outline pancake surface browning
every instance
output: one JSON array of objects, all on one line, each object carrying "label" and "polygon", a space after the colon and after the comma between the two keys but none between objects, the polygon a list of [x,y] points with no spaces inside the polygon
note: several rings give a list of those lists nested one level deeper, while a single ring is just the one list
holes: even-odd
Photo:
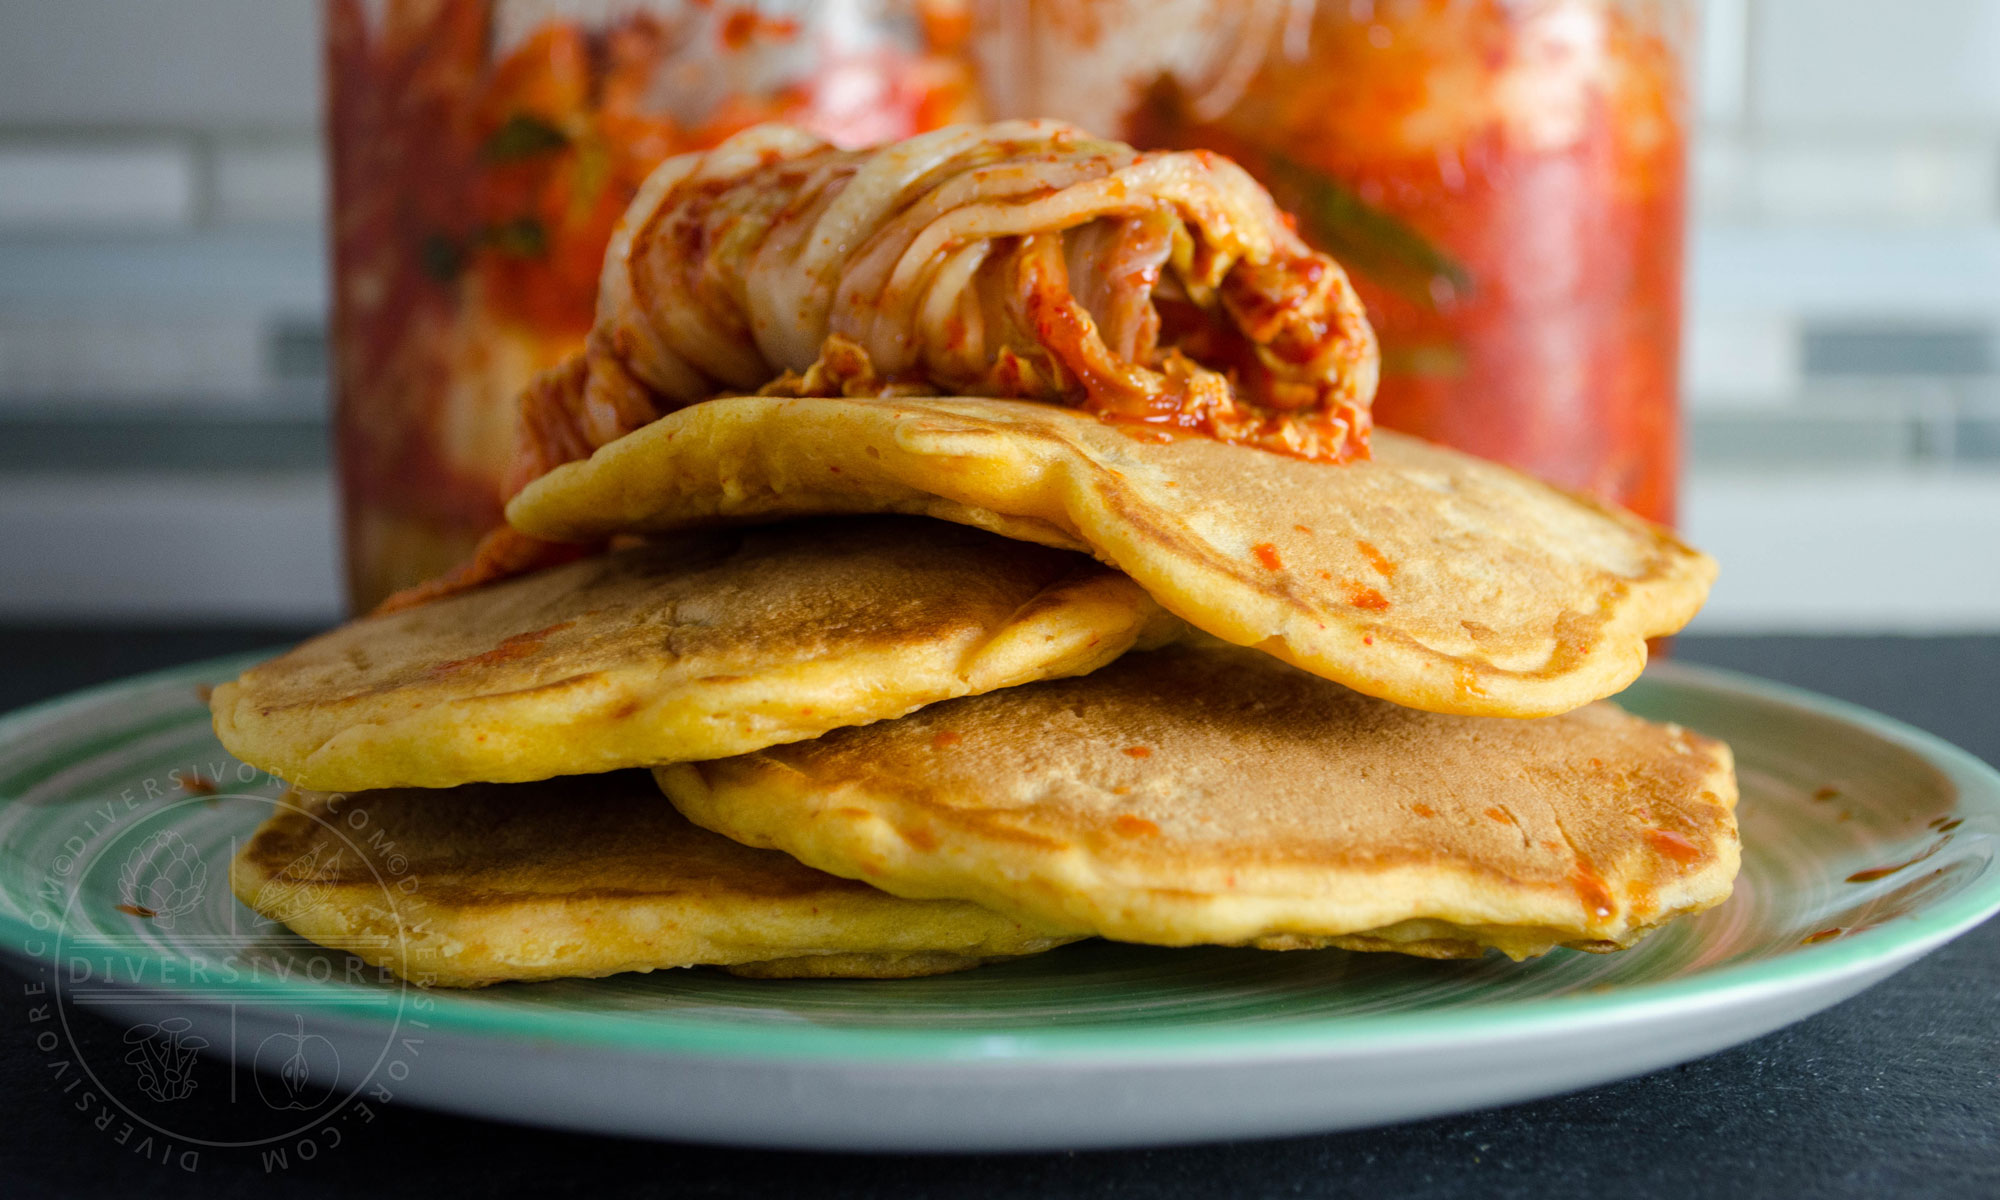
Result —
[{"label": "pancake surface browning", "polygon": [[959,897],[1050,926],[1151,944],[1247,944],[1279,949],[1327,945],[1448,957],[1494,947],[1519,958],[1562,945],[1601,951],[1628,945],[1653,926],[1724,900],[1739,865],[1732,762],[1726,745],[1601,704],[1547,720],[1516,721],[1422,713],[1363,696],[1246,649],[1195,642],[1128,657],[1096,674],[934,705],[906,718],[730,759],[656,769],[664,790],[696,824],[907,897]]},{"label": "pancake surface browning", "polygon": [[331,790],[522,781],[731,754],[902,714],[928,702],[1098,667],[1136,643],[1169,637],[1180,628],[1130,580],[1086,558],[933,521],[871,516],[755,530],[715,530],[576,562],[418,608],[352,622],[219,686],[211,699],[217,733],[230,752],[299,786]]},{"label": "pancake surface browning", "polygon": [[1508,469],[1390,433],[1377,433],[1373,460],[1334,465],[1123,424],[1032,402],[985,399],[791,399],[744,397],[709,401],[672,414],[530,484],[507,509],[514,527],[537,538],[586,541],[621,531],[668,530],[820,512],[917,512],[1045,544],[1086,550],[1130,575],[1169,611],[1228,642],[1256,646],[1319,675],[1410,707],[1499,717],[1558,714],[1619,690],[1644,668],[1647,638],[1678,630],[1702,604],[1714,563],[1644,520],[1552,489]]},{"label": "pancake surface browning", "polygon": [[[1072,939],[960,901],[907,901],[696,828],[672,810],[643,771],[512,785],[472,785],[445,792],[399,789],[343,795],[307,794],[261,826],[232,863],[231,887],[242,902],[318,944],[344,950],[419,982],[466,986],[714,964],[759,977],[899,978],[967,968],[992,959],[1034,953]],[[405,869],[391,873],[384,855],[405,856]],[[390,846],[354,834],[357,828],[383,834]]]}]

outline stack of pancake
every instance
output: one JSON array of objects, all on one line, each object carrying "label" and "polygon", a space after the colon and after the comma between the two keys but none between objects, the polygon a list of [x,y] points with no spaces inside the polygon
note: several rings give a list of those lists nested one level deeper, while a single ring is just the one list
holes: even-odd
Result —
[{"label": "stack of pancake", "polygon": [[424,982],[458,986],[706,965],[764,977],[903,977],[970,967],[1091,937],[1154,944],[1389,950],[1434,957],[1622,949],[1658,925],[1726,898],[1738,864],[1728,747],[1602,703],[1643,669],[1647,639],[1679,629],[1703,602],[1714,565],[1658,527],[1464,455],[1378,431],[1367,456],[1288,453],[1184,424],[1136,423],[1043,398],[912,395],[908,385],[813,396],[810,370],[763,395],[721,395],[630,423],[587,457],[535,473],[506,511],[516,544],[592,549],[534,556],[538,569],[359,619],[215,689],[215,727],[229,750],[302,790],[245,845],[231,876],[239,898],[306,937]]}]

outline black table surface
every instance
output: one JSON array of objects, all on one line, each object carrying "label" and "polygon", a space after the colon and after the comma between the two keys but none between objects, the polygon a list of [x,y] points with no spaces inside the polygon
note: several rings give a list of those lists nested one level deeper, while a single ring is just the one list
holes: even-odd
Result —
[{"label": "black table surface", "polygon": [[[1316,1195],[1589,1197],[1720,1195],[2000,1197],[2000,921],[1974,931],[1858,997],[1790,1028],[1696,1062],[1569,1096],[1376,1130],[1255,1142],[1074,1154],[951,1156],[832,1155],[749,1151],[546,1133],[390,1105],[334,1153],[270,1174],[255,1156],[206,1155],[192,1173],[150,1162],[116,1145],[61,1098],[26,1030],[20,981],[0,969],[0,1187],[4,1196],[311,1195],[421,1191],[438,1195],[821,1195],[851,1197],[1274,1196]],[[1699,637],[1680,641],[1679,657],[1751,672],[1854,700],[1935,732],[1989,761],[2000,761],[2000,637],[1905,638]],[[0,709],[155,667],[289,640],[296,630],[0,629]],[[78,1036],[109,1042],[118,1032],[107,1022]]]}]

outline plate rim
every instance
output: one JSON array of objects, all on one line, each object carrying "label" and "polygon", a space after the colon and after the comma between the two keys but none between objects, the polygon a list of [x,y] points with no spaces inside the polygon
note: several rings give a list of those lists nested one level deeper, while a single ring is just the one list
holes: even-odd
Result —
[{"label": "plate rim", "polygon": [[[1761,960],[1607,992],[1497,1002],[1470,1015],[1464,1008],[1171,1028],[1104,1026],[1023,1030],[840,1028],[814,1024],[756,1025],[662,1011],[585,1011],[481,1005],[483,991],[430,990],[425,1022],[434,1034],[515,1042],[616,1046],[629,1052],[730,1061],[784,1060],[908,1066],[981,1062],[1047,1065],[1085,1062],[1328,1057],[1540,1037],[1585,1023],[1599,1029],[1748,1005],[1883,968],[1898,969],[2000,912],[2000,879],[1990,852],[1981,876],[1956,895],[1897,922]],[[1687,662],[1655,661],[1643,677],[1672,686],[1747,696],[1859,727],[1914,754],[1943,772],[1959,790],[1959,804],[1977,798],[2000,816],[2000,772],[1973,754],[1915,726],[1851,702],[1732,670]],[[200,660],[79,689],[0,715],[0,742],[71,710],[144,689],[225,679],[274,653],[266,649]],[[291,982],[258,980],[255,989],[292,1012],[356,1027],[372,1024],[347,1008],[316,999]],[[27,945],[47,937],[22,918],[0,912],[0,948],[15,961],[55,966],[52,954],[34,954]],[[132,992],[212,1004],[199,990],[128,985]]]}]

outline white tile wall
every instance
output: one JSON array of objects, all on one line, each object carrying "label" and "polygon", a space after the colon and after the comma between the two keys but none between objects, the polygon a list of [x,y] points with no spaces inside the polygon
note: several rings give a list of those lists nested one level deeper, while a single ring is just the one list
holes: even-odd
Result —
[{"label": "white tile wall", "polygon": [[1926,225],[1973,226],[2000,212],[2000,164],[1991,143],[1970,139],[1927,139],[1914,141],[1776,143],[1763,145],[1745,157],[1744,199],[1749,219],[1768,224]]},{"label": "white tile wall", "polygon": [[1750,179],[1751,152],[1740,137],[1730,132],[1718,129],[1701,132],[1696,139],[1691,167],[1693,221],[1714,223],[1745,220],[1754,210],[1751,200]]},{"label": "white tile wall", "polygon": [[326,217],[327,183],[321,147],[315,138],[294,135],[289,137],[224,137],[212,145],[211,220],[224,225],[321,225]]},{"label": "white tile wall", "polygon": [[1706,470],[1762,471],[1777,479],[1800,472],[1852,471],[1860,467],[1888,474],[1908,468],[1918,455],[1916,431],[1904,414],[1889,406],[1864,407],[1820,405],[1809,420],[1800,420],[1797,414],[1772,409],[1698,410],[1687,434],[1689,456]]},{"label": "white tile wall", "polygon": [[233,128],[310,128],[318,109],[318,3],[314,0],[5,0],[0,5],[0,124],[54,128],[197,126]]},{"label": "white tile wall", "polygon": [[1789,314],[1799,319],[1826,318],[1903,321],[1991,319],[2000,314],[2000,224],[1931,227],[1878,225],[1863,227],[1712,224],[1694,229],[1690,281],[1691,305],[1696,313],[1735,314],[1757,312]]},{"label": "white tile wall", "polygon": [[1989,130],[2000,117],[2000,5],[1990,0],[1754,0],[1751,13],[1750,92],[1752,117],[1766,128],[1791,132],[1907,131],[1913,127],[1952,130]]},{"label": "white tile wall", "polygon": [[1782,311],[1733,311],[1716,308],[1697,311],[1684,326],[1683,387],[1698,409],[1782,408],[1790,402],[1801,382],[1800,346],[1796,320]]},{"label": "white tile wall", "polygon": [[327,473],[188,475],[163,471],[122,476],[0,476],[0,620],[36,619],[333,621],[341,606],[332,486]]},{"label": "white tile wall", "polygon": [[232,306],[283,315],[319,314],[326,302],[325,246],[319,229],[308,227],[203,230],[171,236],[130,233],[61,237],[0,235],[0,309],[45,307],[67,311],[124,310],[140,307],[171,313],[197,306]]},{"label": "white tile wall", "polygon": [[1912,477],[1899,472],[1843,470],[1775,475],[1769,471],[1697,474],[1688,486],[1682,521],[1690,539],[1715,556],[1723,567],[1709,603],[1691,628],[1697,632],[1793,630],[1945,632],[2000,629],[2000,554],[1989,551],[2000,544],[2000,474]]},{"label": "white tile wall", "polygon": [[151,139],[97,144],[31,143],[0,144],[0,229],[33,232],[86,229],[158,231],[190,227],[196,214],[197,181],[195,161],[188,140]]},{"label": "white tile wall", "polygon": [[0,309],[0,411],[13,406],[41,406],[58,401],[126,403],[152,401],[177,405],[251,404],[264,392],[265,325],[260,313],[176,313],[150,310],[124,313]]},{"label": "white tile wall", "polygon": [[281,327],[318,324],[323,318],[327,282],[323,241],[317,229],[309,225],[160,234],[131,232],[0,237],[0,411],[58,403],[221,407],[254,412],[260,404],[296,404],[274,373],[272,332]]},{"label": "white tile wall", "polygon": [[1747,97],[1749,38],[1749,0],[1705,0],[1698,14],[1698,52],[1695,58],[1699,111],[1703,120],[1713,123],[1733,122],[1742,116]]}]

